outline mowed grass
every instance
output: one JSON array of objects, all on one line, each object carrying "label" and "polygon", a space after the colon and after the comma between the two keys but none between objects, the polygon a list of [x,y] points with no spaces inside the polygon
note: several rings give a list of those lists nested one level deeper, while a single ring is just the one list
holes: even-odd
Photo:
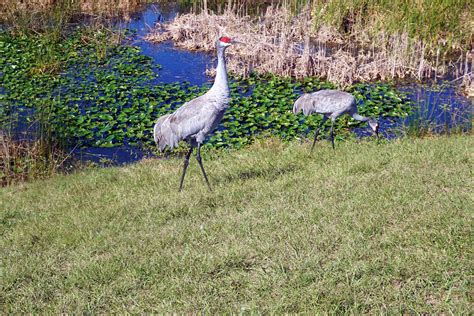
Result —
[{"label": "mowed grass", "polygon": [[183,193],[177,192],[182,159],[159,160],[155,159],[124,167],[92,170],[1,189],[0,226],[0,304],[2,312],[87,312],[238,312],[249,311],[272,312],[350,312],[469,313],[472,309],[472,278],[473,154],[474,142],[471,135],[420,139],[407,139],[384,143],[350,141],[338,144],[334,153],[328,142],[319,142],[312,157],[308,156],[309,143],[282,143],[273,139],[259,142],[248,148],[204,160],[214,191],[209,193],[194,158],[191,162]]}]

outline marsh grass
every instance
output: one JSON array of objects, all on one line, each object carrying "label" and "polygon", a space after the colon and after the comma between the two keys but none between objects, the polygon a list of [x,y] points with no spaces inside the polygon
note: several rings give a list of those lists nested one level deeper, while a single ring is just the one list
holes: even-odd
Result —
[{"label": "marsh grass", "polygon": [[191,162],[183,193],[177,193],[181,159],[147,160],[125,167],[89,170],[71,175],[0,189],[0,251],[1,261],[0,300],[3,313],[141,313],[148,312],[217,313],[232,312],[433,313],[467,314],[472,310],[470,279],[472,272],[472,251],[471,242],[473,198],[473,137],[457,136],[419,139],[405,139],[392,142],[346,142],[338,144],[335,153],[328,142],[319,142],[312,157],[308,155],[309,143],[289,143],[268,139],[244,149],[205,158],[205,165],[215,192],[208,192],[194,158]]},{"label": "marsh grass", "polygon": [[39,138],[35,140],[13,138],[2,133],[0,136],[0,186],[4,186],[16,184],[26,181],[30,181],[36,179],[46,178],[66,170],[69,163],[67,154],[59,143],[53,143],[46,138]]},{"label": "marsh grass", "polygon": [[21,33],[42,32],[53,32],[62,33],[69,29],[71,24],[81,23],[80,19],[94,20],[103,22],[116,17],[120,17],[128,19],[132,13],[140,9],[146,1],[140,0],[116,0],[112,1],[100,0],[79,0],[81,1],[67,0],[58,1],[50,0],[32,0],[20,1],[0,0],[0,6],[2,9],[0,12],[0,23]]},{"label": "marsh grass", "polygon": [[[456,134],[465,134],[469,135],[472,134],[472,113],[468,113],[460,118],[458,114],[450,109],[448,104],[445,106],[442,113],[437,113],[423,106],[418,105],[414,105],[413,110],[409,118],[401,125],[395,128],[395,134],[397,134],[401,137],[430,137],[441,134],[449,135]],[[440,116],[443,116],[444,123],[436,123]]]},{"label": "marsh grass", "polygon": [[[26,108],[17,108],[5,102],[0,112],[0,186],[6,186],[20,183],[24,181],[28,181],[50,177],[58,173],[72,170],[72,160],[66,149],[66,144],[63,138],[59,135],[55,135],[50,124],[50,116],[53,104],[52,102],[41,102],[37,99],[37,106],[34,110],[30,109],[27,118],[25,115]],[[18,130],[19,126],[23,126],[20,133]]]},{"label": "marsh grass", "polygon": [[437,1],[423,0],[415,2],[400,0],[389,1],[383,0],[331,0],[327,1],[315,0],[287,0],[273,1],[257,0],[253,1],[245,0],[193,0],[189,1],[176,1],[182,5],[192,3],[194,12],[199,12],[207,10],[220,14],[227,9],[235,10],[242,15],[261,15],[270,6],[280,6],[290,11],[297,16],[302,10],[310,9],[312,26],[316,29],[322,26],[329,26],[344,34],[350,35],[354,41],[367,41],[373,36],[378,36],[381,31],[391,34],[400,34],[407,33],[410,37],[425,42],[430,53],[436,54],[438,49],[447,54],[457,49],[466,51],[472,43],[474,28],[472,2],[465,0],[455,0]]},{"label": "marsh grass", "polygon": [[[415,10],[418,17],[408,17],[411,4],[406,4],[398,11],[398,28],[394,27],[396,18],[386,10],[394,8],[387,4],[370,5],[364,1],[357,1],[352,7],[349,1],[308,2],[308,5],[295,8],[291,1],[278,5],[271,5],[258,17],[247,15],[244,6],[233,5],[230,0],[218,15],[209,10],[180,15],[170,23],[159,26],[156,31],[148,36],[149,40],[157,42],[171,39],[178,46],[187,49],[213,51],[216,37],[227,34],[248,44],[229,50],[229,69],[240,75],[246,75],[251,72],[265,73],[270,72],[277,75],[298,77],[315,76],[322,77],[341,86],[347,86],[356,81],[369,81],[377,79],[410,78],[422,79],[447,74],[449,67],[446,54],[458,53],[467,50],[472,40],[472,32],[464,11],[457,9],[449,12],[448,16],[437,17],[436,28],[431,25],[422,25],[423,29],[430,28],[433,32],[443,26],[439,19],[456,19],[456,29],[463,29],[462,36],[458,38],[458,33],[447,30],[449,38],[428,37],[428,32],[415,34],[412,25],[422,24],[427,17]],[[456,72],[463,74],[468,71],[473,58],[466,55],[466,64],[460,63]],[[404,20],[411,21],[410,28],[403,28]],[[383,27],[388,19],[393,27]],[[467,2],[460,7],[469,8]],[[429,5],[423,2],[422,7]]]}]

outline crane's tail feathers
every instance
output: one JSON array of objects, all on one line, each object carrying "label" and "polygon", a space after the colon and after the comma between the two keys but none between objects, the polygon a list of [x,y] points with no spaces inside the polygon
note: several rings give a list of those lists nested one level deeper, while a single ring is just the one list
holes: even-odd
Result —
[{"label": "crane's tail feathers", "polygon": [[299,104],[300,98],[296,100],[293,107],[293,113],[296,114],[300,111]]},{"label": "crane's tail feathers", "polygon": [[174,148],[179,142],[179,137],[173,133],[170,123],[170,114],[162,116],[158,119],[154,126],[154,139],[160,151],[163,151],[166,146],[170,146],[170,149]]},{"label": "crane's tail feathers", "polygon": [[305,106],[306,106],[308,102],[306,100],[306,94],[304,94],[298,98],[295,102],[293,108],[293,113],[296,114],[301,111],[303,111],[304,115],[308,115],[307,110]]},{"label": "crane's tail feathers", "polygon": [[315,112],[316,112],[315,105],[317,104],[311,98],[311,94],[304,94],[298,98],[295,102],[293,108],[293,113],[296,114],[301,111],[302,111],[305,116],[309,115]]}]

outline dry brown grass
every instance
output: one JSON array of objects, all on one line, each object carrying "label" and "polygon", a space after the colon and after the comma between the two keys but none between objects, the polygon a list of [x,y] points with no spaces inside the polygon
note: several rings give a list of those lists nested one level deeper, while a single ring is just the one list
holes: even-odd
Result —
[{"label": "dry brown grass", "polygon": [[246,46],[237,46],[227,52],[231,57],[228,61],[228,67],[232,72],[244,76],[253,71],[260,73],[270,72],[278,75],[299,77],[312,76],[323,77],[343,87],[357,81],[383,80],[408,77],[421,79],[447,73],[448,67],[437,58],[428,58],[427,46],[421,41],[410,38],[407,33],[398,33],[394,35],[383,33],[369,39],[363,31],[352,33],[352,40],[345,36],[334,28],[324,25],[316,29],[312,25],[312,17],[309,9],[303,11],[296,16],[285,7],[270,6],[264,15],[258,18],[254,18],[236,13],[235,9],[227,9],[220,15],[205,12],[180,15],[172,22],[158,26],[146,39],[155,42],[171,40],[179,47],[192,50],[213,51],[215,40],[218,36],[227,35],[246,43]]},{"label": "dry brown grass", "polygon": [[[129,18],[130,14],[139,10],[146,1],[144,0],[81,0],[77,1],[71,0],[26,0],[22,1],[14,0],[0,0],[0,22],[10,25],[18,23],[17,19],[25,19],[25,15],[37,19],[43,19],[42,15],[49,15],[56,8],[62,18],[75,14],[84,14],[96,16],[113,17],[121,16],[119,17]],[[36,24],[41,21],[35,21]]]},{"label": "dry brown grass", "polygon": [[146,1],[140,0],[84,0],[74,1],[52,0],[30,0],[22,1],[0,0],[0,6],[3,8],[15,8],[24,11],[40,11],[50,9],[51,7],[63,4],[69,4],[73,6],[77,5],[83,13],[96,14],[111,14],[119,12],[130,12],[137,9],[137,8]]},{"label": "dry brown grass", "polygon": [[16,140],[11,138],[0,130],[0,186],[4,186],[25,181],[29,179],[42,178],[50,176],[56,173],[61,169],[69,156],[55,144],[49,144],[43,140]]}]

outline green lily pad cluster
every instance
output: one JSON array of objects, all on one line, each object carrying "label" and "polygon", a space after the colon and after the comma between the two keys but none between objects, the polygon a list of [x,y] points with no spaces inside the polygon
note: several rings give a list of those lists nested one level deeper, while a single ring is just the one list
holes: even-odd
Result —
[{"label": "green lily pad cluster", "polygon": [[[253,75],[249,78],[237,80],[232,83],[232,101],[224,117],[220,128],[209,140],[210,144],[217,147],[231,145],[237,147],[247,144],[257,135],[263,133],[279,137],[285,140],[292,140],[307,136],[315,130],[322,120],[322,115],[304,116],[301,112],[297,115],[292,113],[293,104],[302,93],[308,93],[324,89],[335,89],[334,85],[327,81],[321,81],[315,78],[307,78],[299,81],[294,79],[278,77],[271,75],[261,76]],[[390,118],[405,117],[410,111],[410,102],[404,95],[399,93],[389,84],[377,83],[379,84],[355,84],[349,90],[358,100],[360,114],[376,118],[381,116]],[[349,125],[359,126],[363,123],[346,116],[337,120],[335,127],[339,137],[350,134]]]},{"label": "green lily pad cluster", "polygon": [[[34,109],[34,118],[47,125],[55,137],[66,140],[69,145],[109,147],[125,145],[153,145],[152,129],[157,117],[171,112],[187,101],[205,92],[209,87],[192,86],[186,82],[169,84],[156,84],[159,66],[154,64],[150,58],[142,54],[138,48],[126,45],[115,45],[99,41],[85,41],[80,31],[66,39],[54,42],[39,36],[12,36],[6,33],[0,34],[0,106],[0,117],[14,117],[17,113],[29,108]],[[247,78],[231,78],[231,104],[215,134],[210,137],[207,146],[216,147],[240,147],[250,142],[256,135],[269,134],[288,140],[304,137],[317,126],[321,119],[318,115],[307,117],[292,114],[293,103],[301,93],[334,87],[331,83],[313,78],[298,80],[267,75],[253,75]],[[397,117],[408,115],[410,107],[408,100],[388,84],[356,84],[349,89],[360,102],[361,115]],[[352,118],[338,120],[337,129],[349,134],[347,124]]]}]

